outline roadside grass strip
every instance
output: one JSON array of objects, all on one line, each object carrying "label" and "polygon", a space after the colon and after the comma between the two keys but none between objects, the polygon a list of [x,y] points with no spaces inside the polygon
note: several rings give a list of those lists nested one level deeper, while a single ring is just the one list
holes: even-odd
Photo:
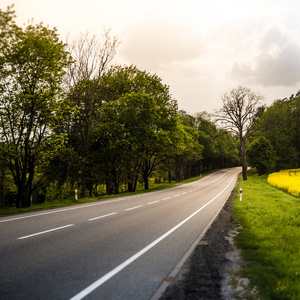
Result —
[{"label": "roadside grass strip", "polygon": [[300,229],[300,199],[286,193],[268,184],[266,175],[262,176],[258,176],[254,171],[249,171],[247,182],[240,179],[237,189],[243,188],[243,199],[241,202],[238,196],[234,201],[234,218],[239,226],[238,234],[235,238],[236,245],[242,250],[242,256],[246,260],[246,264],[242,269],[242,274],[248,277],[252,285],[257,287],[261,295],[261,299],[300,299]]},{"label": "roadside grass strip", "polygon": [[273,173],[268,176],[268,183],[294,196],[299,197],[300,197],[300,169],[293,169],[289,170],[283,170],[279,172]]}]

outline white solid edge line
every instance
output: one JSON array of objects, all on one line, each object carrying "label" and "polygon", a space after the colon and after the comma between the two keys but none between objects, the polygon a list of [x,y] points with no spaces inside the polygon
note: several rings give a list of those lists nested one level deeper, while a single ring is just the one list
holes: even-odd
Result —
[{"label": "white solid edge line", "polygon": [[112,212],[114,213],[111,213],[104,215],[89,219],[87,220],[90,221],[91,221],[103,218],[113,215],[117,214],[117,212]]},{"label": "white solid edge line", "polygon": [[[50,214],[64,212],[66,211],[79,209],[98,205],[102,205],[115,202],[123,201],[128,199],[132,199],[133,198],[129,198],[125,197],[126,198],[122,198],[111,200],[100,202],[85,205],[81,205],[73,207],[69,207],[67,208],[54,210],[41,213],[34,214],[30,214],[25,216],[21,216],[19,217],[1,220],[0,219],[0,223],[8,222],[13,221],[29,218],[34,217]],[[165,191],[163,190],[159,191],[157,191],[149,193],[142,194],[134,197],[140,197],[151,194],[159,193]],[[210,174],[202,179],[207,178],[214,174],[215,173]],[[212,182],[213,183],[223,177],[226,173],[218,179]],[[176,186],[172,188],[179,188],[177,187]],[[189,183],[185,185],[188,185],[192,183]],[[167,199],[162,199],[165,200]]]},{"label": "white solid edge line", "polygon": [[119,199],[111,200],[94,203],[85,205],[80,205],[72,207],[70,207],[62,209],[56,209],[49,211],[41,213],[33,214],[31,214],[24,216],[17,217],[15,218],[0,220],[0,224],[1,223],[23,219],[40,216],[57,213],[73,210],[89,207],[107,204],[126,200],[126,199],[121,198]]},{"label": "white solid edge line", "polygon": [[71,224],[67,225],[60,227],[44,231],[29,235],[17,238],[20,239],[24,239],[39,235],[50,232],[58,230],[69,227],[74,225],[75,224]]},{"label": "white solid edge line", "polygon": [[[215,215],[202,231],[198,237],[184,255],[179,262],[168,276],[172,278],[173,277],[175,278],[185,263],[192,253],[204,236],[209,228],[210,228],[212,224],[223,208],[225,204],[229,198],[228,198],[219,209]],[[150,300],[159,300],[162,296],[170,284],[172,282],[168,281],[164,281],[161,285],[151,298]]]},{"label": "white solid edge line", "polygon": [[211,203],[225,191],[232,182],[235,177],[233,177],[229,184],[218,194],[212,199],[184,220],[171,229],[163,235],[138,252],[134,255],[115,268],[83,290],[79,293],[70,299],[71,300],[78,300],[82,299],[89,294],[99,287],[122,270],[133,262],[148,251],[159,243],[172,233],[179,228],[197,214],[203,209]]}]

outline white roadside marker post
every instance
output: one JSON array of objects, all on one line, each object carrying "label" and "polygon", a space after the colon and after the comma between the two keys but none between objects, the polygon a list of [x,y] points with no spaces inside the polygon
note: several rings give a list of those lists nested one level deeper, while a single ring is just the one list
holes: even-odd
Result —
[{"label": "white roadside marker post", "polygon": [[77,189],[75,189],[75,200],[77,201],[78,200]]},{"label": "white roadside marker post", "polygon": [[240,201],[242,201],[242,187],[240,190]]}]

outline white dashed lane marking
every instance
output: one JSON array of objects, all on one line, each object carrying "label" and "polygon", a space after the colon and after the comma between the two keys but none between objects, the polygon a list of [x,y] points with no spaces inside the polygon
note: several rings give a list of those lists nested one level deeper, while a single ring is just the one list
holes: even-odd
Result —
[{"label": "white dashed lane marking", "polygon": [[158,199],[157,201],[149,202],[148,205],[150,205],[160,202]]},{"label": "white dashed lane marking", "polygon": [[143,207],[143,205],[139,205],[139,206],[132,207],[127,209],[124,210],[126,211],[133,210],[138,208]]},{"label": "white dashed lane marking", "polygon": [[117,214],[117,212],[115,212],[108,214],[104,215],[89,219],[88,221],[91,221],[103,218],[113,215]]}]

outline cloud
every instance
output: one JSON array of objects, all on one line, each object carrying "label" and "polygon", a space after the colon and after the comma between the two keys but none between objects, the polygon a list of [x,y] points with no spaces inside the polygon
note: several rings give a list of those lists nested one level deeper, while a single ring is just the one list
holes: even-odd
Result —
[{"label": "cloud", "polygon": [[257,52],[259,53],[247,62],[235,62],[231,70],[230,75],[234,78],[245,82],[246,81],[264,86],[295,86],[300,80],[300,44],[296,38],[294,38],[292,34],[282,28],[272,27],[266,32],[257,44]]},{"label": "cloud", "polygon": [[196,32],[174,20],[155,19],[151,22],[144,22],[130,32],[123,43],[121,50],[121,55],[128,61],[132,63],[153,69],[157,69],[177,66],[185,62],[189,62],[195,60],[203,51],[203,47],[201,44],[201,37]]}]

